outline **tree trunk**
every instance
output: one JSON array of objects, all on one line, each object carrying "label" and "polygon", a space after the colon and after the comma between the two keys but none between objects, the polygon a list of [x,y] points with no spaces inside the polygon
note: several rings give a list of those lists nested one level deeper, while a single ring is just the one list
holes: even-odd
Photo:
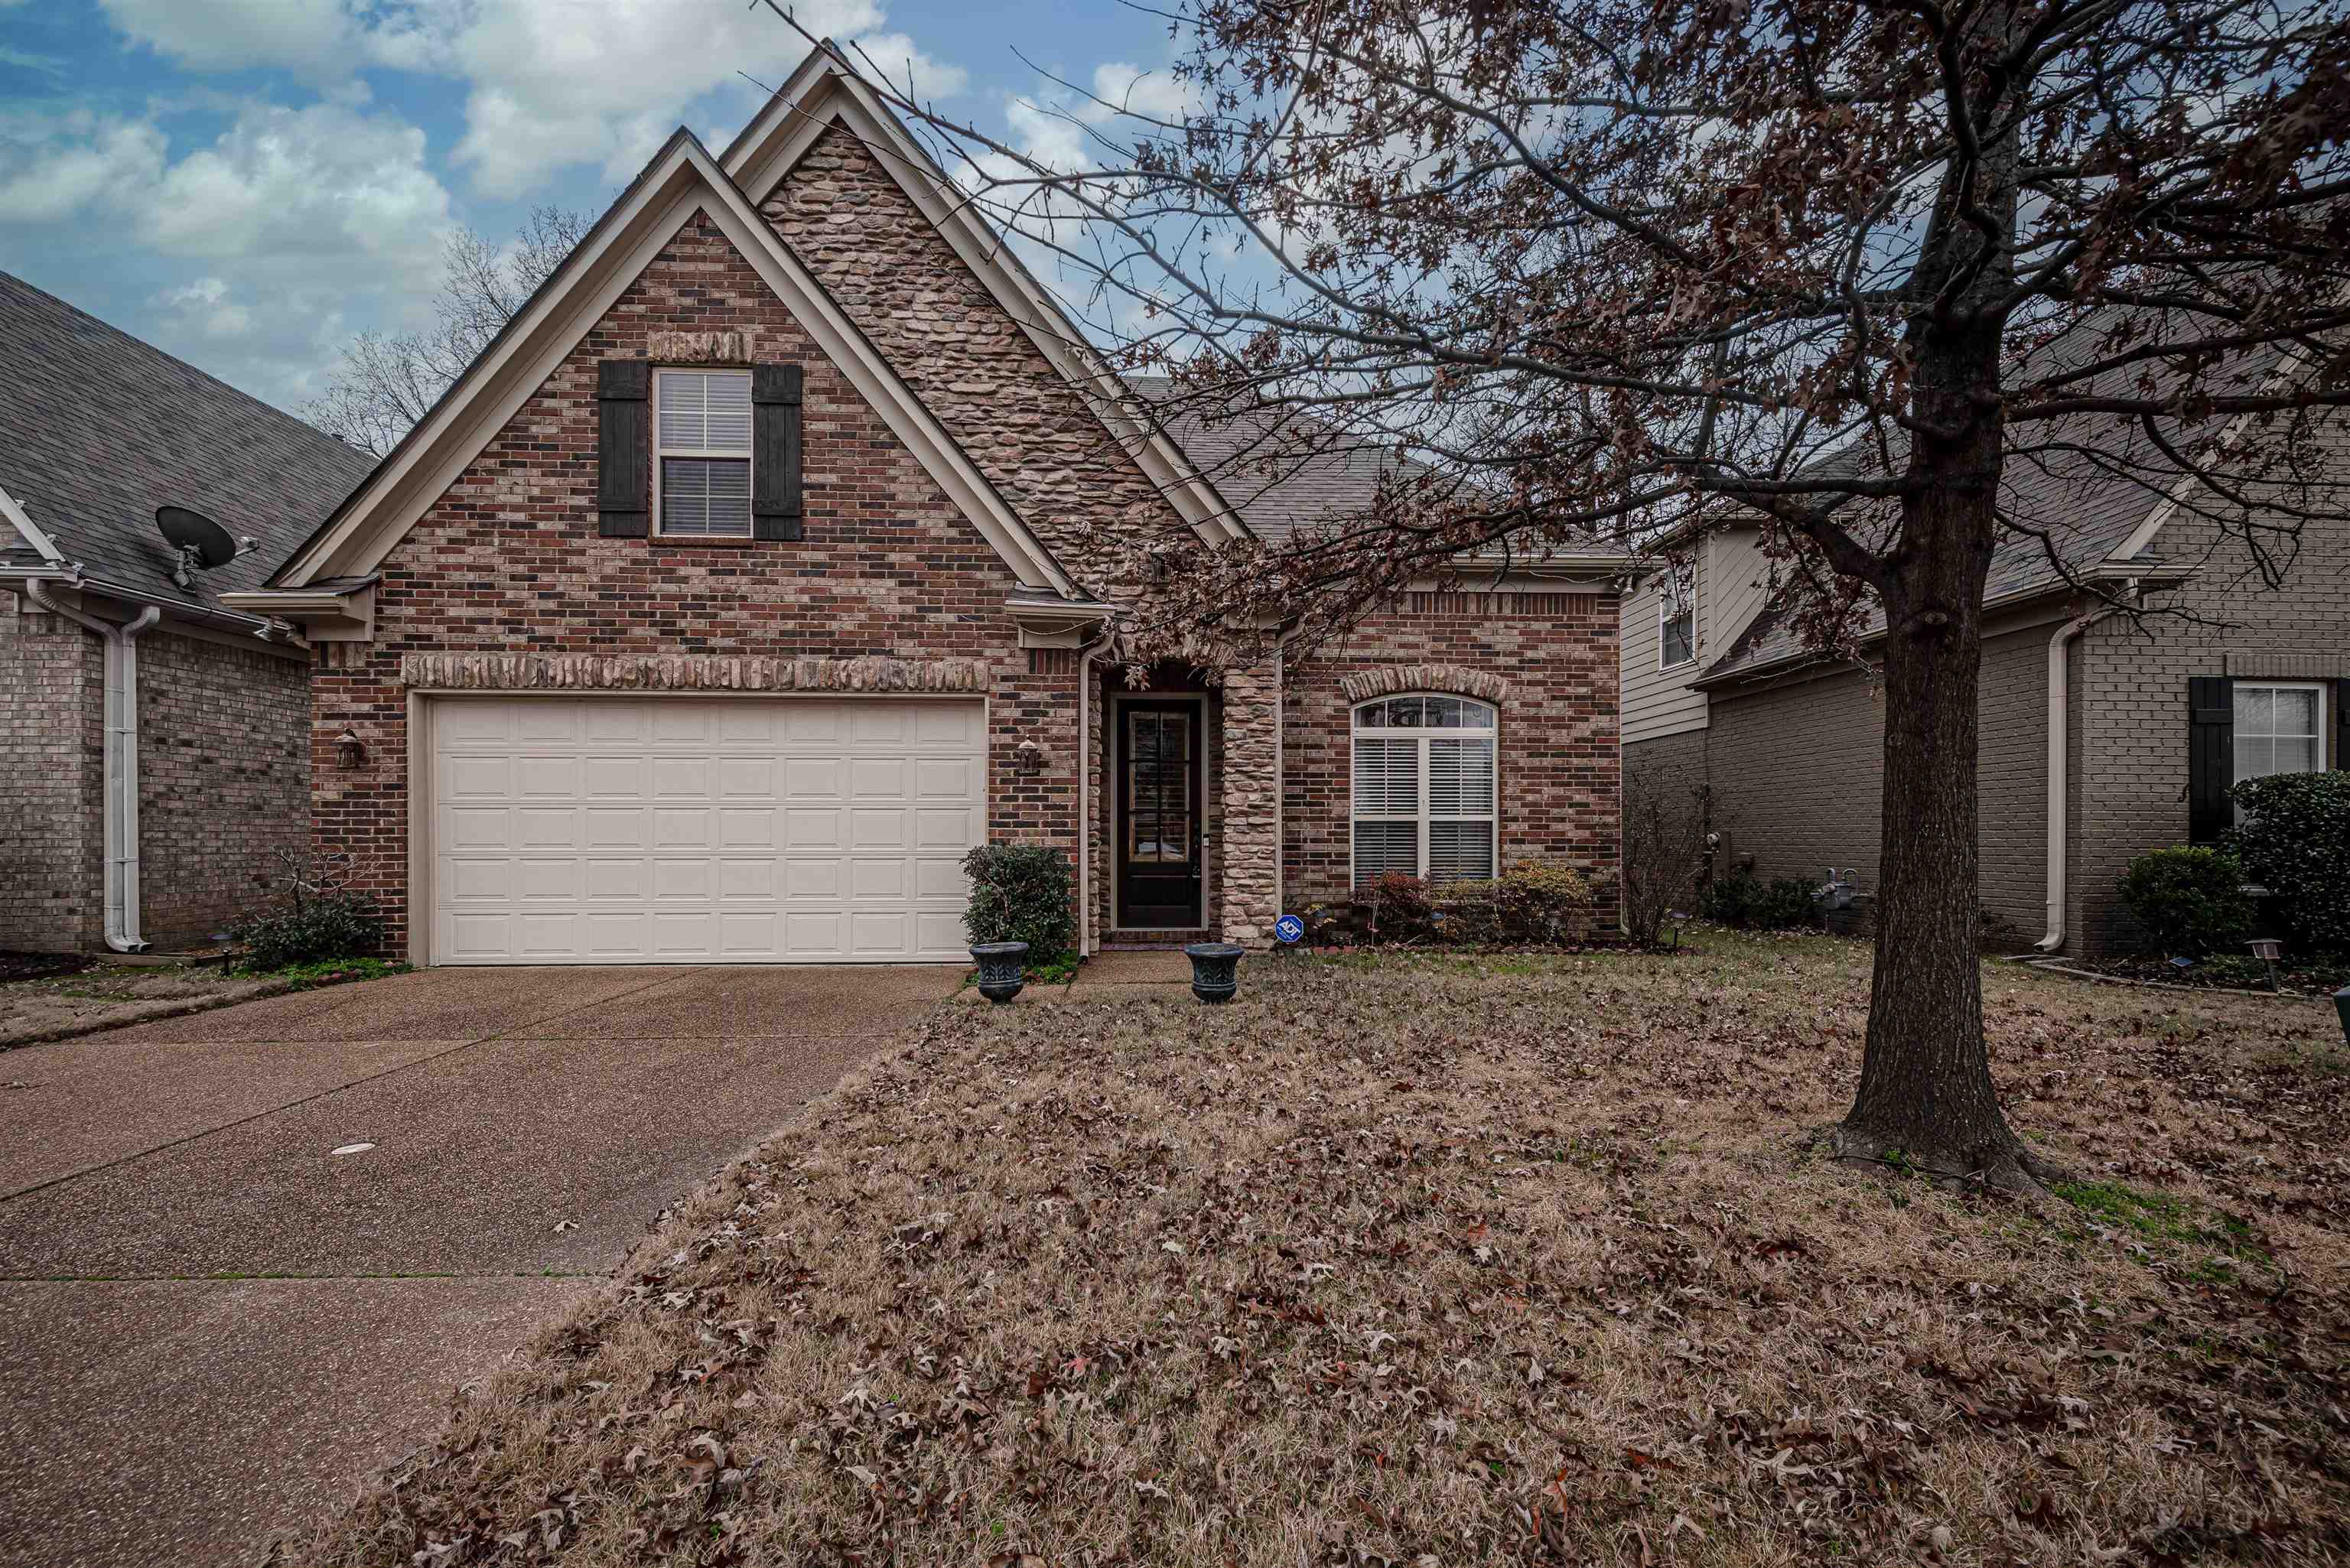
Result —
[{"label": "tree trunk", "polygon": [[1998,335],[1995,331],[1929,336],[1921,346],[1913,406],[1920,420],[1946,433],[1915,435],[1910,476],[1919,483],[1905,501],[1900,540],[1880,589],[1888,623],[1885,645],[1882,846],[1872,1002],[1859,1092],[1835,1140],[1845,1158],[1897,1160],[1943,1175],[1981,1177],[2005,1187],[2029,1186],[2033,1164],[2004,1119],[1990,1074],[1983,1032],[1980,968],[1977,786],[1981,605],[1994,535],[2002,433],[1996,396]]}]

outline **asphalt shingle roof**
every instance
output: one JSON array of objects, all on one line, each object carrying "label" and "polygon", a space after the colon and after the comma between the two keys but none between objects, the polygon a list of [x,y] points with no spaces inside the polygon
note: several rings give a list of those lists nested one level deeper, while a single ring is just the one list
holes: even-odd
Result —
[{"label": "asphalt shingle roof", "polygon": [[1285,436],[1292,422],[1305,416],[1254,408],[1211,420],[1165,377],[1135,376],[1125,379],[1132,389],[1157,410],[1164,431],[1260,538],[1277,543],[1300,527],[1362,512],[1373,504],[1381,474],[1399,472],[1408,461],[1367,443],[1350,442],[1301,457],[1290,453]]},{"label": "asphalt shingle roof", "polygon": [[[2010,455],[2003,468],[1999,505],[2006,515],[2048,531],[2048,540],[2003,529],[1994,549],[1985,587],[1986,603],[2060,585],[2065,576],[2050,559],[2052,550],[2065,570],[2075,574],[2113,556],[2163,499],[2141,480],[2118,473],[2077,451],[2055,451],[2037,455]],[[1699,679],[1708,680],[1793,658],[1803,649],[1783,606],[1775,605],[1760,613]],[[2035,358],[2039,364],[2082,364],[2097,351],[2096,340],[2111,319],[2093,315]],[[2157,460],[2142,434],[2116,435],[2110,421],[2102,416],[2078,416],[2080,425],[2040,425],[2036,437],[2057,446],[2059,435],[2086,436],[2095,421],[2095,445],[2133,441],[2149,462]],[[1842,520],[1866,541],[1891,524],[1890,512],[1874,517],[1857,504],[1846,507]],[[2230,368],[2230,373],[2262,377],[2279,358],[2272,348]],[[1872,604],[1861,635],[1871,639],[1884,631],[1884,612]],[[2115,390],[2135,376],[2133,371],[2104,374],[2089,385]],[[2184,448],[2200,438],[2200,430],[2171,430],[2171,438]]]},{"label": "asphalt shingle roof", "polygon": [[[217,609],[219,592],[256,587],[374,466],[371,457],[5,273],[0,273],[0,483],[66,557],[97,576],[163,600]],[[199,575],[194,590],[182,590],[172,579],[174,556],[157,530],[153,514],[165,503],[189,507],[210,516],[234,535],[256,537],[258,547],[222,567]]]}]

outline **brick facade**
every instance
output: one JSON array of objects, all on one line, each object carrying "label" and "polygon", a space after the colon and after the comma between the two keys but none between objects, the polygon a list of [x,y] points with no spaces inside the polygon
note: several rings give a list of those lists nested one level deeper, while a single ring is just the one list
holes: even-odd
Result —
[{"label": "brick facade", "polygon": [[[1024,648],[1003,606],[1014,575],[704,213],[679,231],[383,561],[371,642],[321,645],[312,673],[316,833],[321,846],[360,852],[398,951],[408,942],[411,694],[459,689],[859,690],[858,669],[982,693],[991,703],[987,830],[993,838],[1087,848],[1093,887],[1087,923],[1097,940],[1110,929],[1108,722],[1118,673],[1070,650]],[[1180,684],[1205,691],[1205,917],[1209,929],[1262,946],[1283,903],[1284,876],[1321,876],[1335,830],[1343,880],[1347,753],[1341,678],[1392,661],[1472,666],[1506,681],[1503,857],[1559,857],[1612,877],[1617,836],[1615,599],[1591,595],[1417,596],[1344,649],[1301,669],[1189,672]],[[764,202],[770,223],[1008,503],[1087,592],[1116,597],[1136,544],[1198,545],[1188,524],[863,146],[836,127]],[[598,369],[607,358],[659,358],[684,352],[803,365],[805,537],[797,542],[604,538],[597,530]],[[1340,819],[1282,834],[1284,805],[1335,802]],[[340,766],[337,743],[348,729],[366,748],[363,763]]]},{"label": "brick facade", "polygon": [[[1715,689],[1702,749],[1692,753],[1687,734],[1628,747],[1627,766],[1700,756],[1701,775],[1711,788],[1714,828],[1723,835],[1723,865],[1751,853],[1758,877],[1823,880],[1829,867],[1856,869],[1864,889],[1877,886],[1882,844],[1883,713],[1881,690],[1870,674],[1846,670],[1761,689]],[[1981,680],[1978,834],[1982,905],[2004,941],[2035,940],[2045,927],[2045,658],[2051,626],[2037,624],[1985,638]]]},{"label": "brick facade", "polygon": [[0,618],[0,794],[10,805],[0,815],[0,948],[36,951],[77,951],[101,945],[103,931],[102,794],[103,656],[101,640],[63,617],[46,613],[10,594],[7,615]]},{"label": "brick facade", "polygon": [[1504,680],[1510,694],[1499,713],[1498,853],[1503,865],[1534,859],[1564,861],[1591,877],[1600,896],[1599,924],[1614,919],[1619,836],[1621,776],[1617,725],[1617,599],[1610,594],[1418,594],[1291,667],[1284,700],[1284,898],[1292,907],[1346,897],[1351,868],[1351,708],[1344,685],[1351,677],[1395,663],[1451,666]]},{"label": "brick facade", "polygon": [[[139,639],[141,935],[159,949],[200,945],[280,883],[275,851],[300,847],[308,814],[307,691],[300,660],[163,623]],[[68,620],[33,609],[0,616],[0,787],[14,805],[0,827],[0,948],[64,951],[100,950],[105,937],[103,839],[104,654],[101,639]]]}]

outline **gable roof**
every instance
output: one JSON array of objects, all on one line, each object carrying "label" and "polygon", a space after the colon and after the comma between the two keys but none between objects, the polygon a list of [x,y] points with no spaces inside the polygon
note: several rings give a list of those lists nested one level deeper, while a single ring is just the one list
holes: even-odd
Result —
[{"label": "gable roof", "polygon": [[836,119],[846,123],[1052,366],[1070,381],[1104,425],[1202,541],[1211,544],[1248,537],[1251,525],[1152,416],[1131,404],[1132,392],[1020,259],[837,46],[827,39],[818,44],[723,152],[723,165],[756,207],[764,202]]},{"label": "gable roof", "polygon": [[[369,471],[371,457],[7,274],[0,272],[0,363],[11,385],[0,405],[0,543],[30,549],[44,565],[78,564],[92,576],[158,602],[217,613],[221,592],[256,587]],[[154,509],[166,504],[190,507],[260,543],[255,550],[196,577],[194,587],[182,590],[172,577],[177,557],[156,529]]]},{"label": "gable roof", "polygon": [[[2051,527],[2047,538],[2003,530],[1994,545],[1983,595],[1984,606],[2009,604],[2065,589],[2076,581],[2180,571],[2147,552],[2175,511],[2178,486],[2162,493],[2087,452],[2085,443],[2066,443],[2062,421],[2042,428],[2049,451],[2027,460],[2012,454],[2003,464],[1998,504],[2009,516],[2051,523],[2061,514],[2063,527]],[[1791,625],[1787,606],[1775,601],[1758,613],[1726,651],[1690,681],[1700,687],[1804,666],[1813,657]],[[2088,362],[2120,310],[2093,312],[2033,356],[2025,368],[2049,369]],[[2262,379],[2280,373],[2281,351],[2272,345],[2243,356],[2235,373]],[[1892,523],[1883,503],[1877,516],[1854,507],[1846,524],[1866,538]],[[1881,607],[1872,603],[1859,634],[1863,642],[1882,636],[1887,622]],[[2165,361],[2155,370],[2157,389],[2177,384],[2181,372]],[[2206,428],[2171,433],[2168,439],[2184,450],[2210,432]],[[2110,371],[2088,384],[2093,388],[2131,379],[2136,370]],[[1852,450],[1846,446],[1821,460],[1835,463]],[[2122,570],[2124,561],[2138,566],[2140,574]]]},{"label": "gable roof", "polygon": [[273,591],[315,587],[327,579],[370,574],[699,208],[711,218],[825,354],[839,368],[1024,585],[1079,597],[1073,580],[836,301],[782,241],[695,136],[681,126],[577,245],[425,416],[269,581]]},{"label": "gable roof", "polygon": [[1251,408],[1211,419],[1168,377],[1128,376],[1125,381],[1151,409],[1170,437],[1227,500],[1255,536],[1278,544],[1298,528],[1366,511],[1375,503],[1381,477],[1412,467],[1410,460],[1367,443],[1351,442],[1298,455],[1284,448],[1285,433],[1304,416],[1276,408]]}]

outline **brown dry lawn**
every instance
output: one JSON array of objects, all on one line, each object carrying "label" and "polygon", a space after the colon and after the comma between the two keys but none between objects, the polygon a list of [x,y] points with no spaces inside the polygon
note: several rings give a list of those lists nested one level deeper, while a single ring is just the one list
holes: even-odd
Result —
[{"label": "brown dry lawn", "polygon": [[1820,1160],[1800,1133],[1839,1114],[1856,1079],[1866,990],[1865,948],[1706,934],[1702,955],[1510,961],[1251,961],[1240,1002],[1210,1011],[1180,992],[999,1010],[955,1005],[670,1216],[604,1297],[545,1334],[519,1365],[458,1402],[447,1432],[282,1561],[349,1563],[1151,1564],[2028,1563],[2350,1561],[2350,1332],[2343,1141],[2350,1069],[2331,1012],[2306,1002],[2155,993],[1988,970],[1994,1064],[2020,1129],[2084,1178],[2043,1206]]}]

